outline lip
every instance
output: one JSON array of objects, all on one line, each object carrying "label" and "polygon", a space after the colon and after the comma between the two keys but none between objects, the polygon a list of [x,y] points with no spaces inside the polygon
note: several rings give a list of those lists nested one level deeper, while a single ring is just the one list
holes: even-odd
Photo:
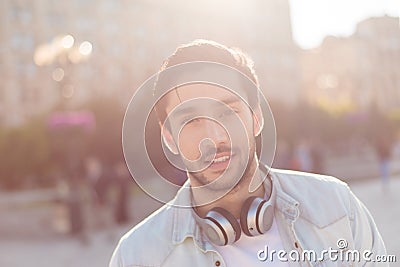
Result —
[{"label": "lip", "polygon": [[209,166],[210,169],[217,170],[225,170],[228,166],[231,160],[234,155],[233,154],[224,152],[224,153],[217,154],[214,159],[219,159],[217,158],[228,156],[229,158],[230,159],[221,162],[217,162],[209,161],[209,163],[212,163]]}]

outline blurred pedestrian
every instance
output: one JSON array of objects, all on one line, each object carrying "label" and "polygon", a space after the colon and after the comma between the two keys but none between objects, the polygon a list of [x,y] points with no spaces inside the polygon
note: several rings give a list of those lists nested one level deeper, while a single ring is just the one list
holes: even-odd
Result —
[{"label": "blurred pedestrian", "polygon": [[117,191],[117,196],[115,208],[114,210],[115,220],[118,224],[123,224],[129,221],[129,203],[130,181],[130,175],[126,165],[124,161],[122,161],[117,164],[115,169],[116,175],[115,179]]},{"label": "blurred pedestrian", "polygon": [[291,162],[292,158],[292,150],[289,143],[285,140],[278,140],[277,143],[277,147],[274,160],[273,166],[276,168],[285,169],[289,169],[290,167]]},{"label": "blurred pedestrian", "polygon": [[298,161],[299,166],[298,170],[306,172],[311,172],[313,168],[313,164],[311,155],[311,151],[309,143],[305,140],[301,140],[299,144],[296,147],[295,152],[295,156]]},{"label": "blurred pedestrian", "polygon": [[379,138],[376,144],[376,151],[379,163],[380,176],[381,178],[382,190],[387,191],[389,188],[390,170],[389,166],[391,155],[391,146],[390,141],[386,138]]},{"label": "blurred pedestrian", "polygon": [[324,156],[321,143],[318,141],[313,141],[311,144],[310,154],[312,165],[311,173],[312,172],[318,174],[322,174],[324,171]]}]

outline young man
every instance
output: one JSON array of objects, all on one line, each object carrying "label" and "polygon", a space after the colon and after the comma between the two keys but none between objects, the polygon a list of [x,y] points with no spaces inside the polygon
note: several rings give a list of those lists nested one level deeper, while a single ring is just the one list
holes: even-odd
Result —
[{"label": "young man", "polygon": [[[260,266],[268,264],[275,266],[376,266],[373,260],[376,255],[385,255],[385,248],[381,237],[370,214],[362,203],[355,197],[346,184],[333,177],[272,169],[260,162],[256,152],[256,140],[263,128],[273,126],[265,125],[258,90],[250,87],[248,81],[258,88],[258,81],[251,60],[240,51],[211,41],[199,40],[180,47],[163,64],[162,71],[182,68],[190,71],[171,77],[180,80],[186,75],[209,75],[217,70],[225,68],[229,75],[218,73],[211,78],[221,79],[221,83],[200,81],[181,83],[163,94],[159,94],[160,84],[155,85],[155,95],[160,95],[155,106],[165,147],[174,154],[179,155],[187,172],[188,180],[173,200],[151,215],[121,238],[110,262],[110,267],[137,266]],[[223,82],[230,83],[225,87]]]}]

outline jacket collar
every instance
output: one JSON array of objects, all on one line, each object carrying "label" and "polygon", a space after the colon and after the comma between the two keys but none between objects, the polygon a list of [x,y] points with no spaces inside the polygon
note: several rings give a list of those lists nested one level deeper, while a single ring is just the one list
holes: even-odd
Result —
[{"label": "jacket collar", "polygon": [[[201,233],[201,229],[196,222],[193,213],[193,209],[189,207],[191,202],[191,193],[189,179],[178,192],[175,198],[171,201],[171,205],[173,205],[173,226],[172,243],[176,245],[183,242],[186,238],[190,237],[194,240],[196,245],[204,252],[214,250],[212,245],[204,237]],[[295,221],[299,215],[299,202],[284,192],[281,187],[280,182],[280,177],[277,175],[275,169],[264,166],[268,169],[272,179],[273,186],[276,186],[276,197],[275,208],[284,214],[285,217],[290,221]],[[267,180],[264,181],[264,186],[267,186]]]}]

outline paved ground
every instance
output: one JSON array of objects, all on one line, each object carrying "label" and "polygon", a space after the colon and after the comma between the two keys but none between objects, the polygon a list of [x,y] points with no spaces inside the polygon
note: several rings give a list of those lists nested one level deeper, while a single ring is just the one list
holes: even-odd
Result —
[{"label": "paved ground", "polygon": [[397,259],[397,263],[390,265],[393,266],[400,266],[400,176],[391,178],[390,185],[385,192],[377,179],[364,182],[360,182],[350,185],[353,191],[363,202],[370,211],[373,216],[387,247],[387,253],[396,255]]},{"label": "paved ground", "polygon": [[[158,203],[140,194],[132,203],[132,209],[135,211],[133,215],[134,219],[131,225],[112,227],[105,230],[92,231],[89,235],[89,243],[85,244],[78,239],[61,235],[24,235],[15,236],[10,233],[3,233],[0,237],[0,266],[9,267],[18,267],[33,266],[48,267],[52,266],[65,267],[107,266],[111,254],[120,236],[136,223],[159,205]],[[355,194],[365,203],[373,215],[385,241],[388,249],[388,254],[395,254],[400,261],[400,238],[398,237],[400,228],[400,176],[398,177],[392,177],[389,190],[383,191],[378,179],[361,182],[357,182],[350,185]],[[23,215],[18,215],[21,220],[28,222],[33,219],[32,214],[27,214]],[[400,262],[390,265],[393,266],[400,266]],[[16,225],[19,221],[15,219]]]}]

